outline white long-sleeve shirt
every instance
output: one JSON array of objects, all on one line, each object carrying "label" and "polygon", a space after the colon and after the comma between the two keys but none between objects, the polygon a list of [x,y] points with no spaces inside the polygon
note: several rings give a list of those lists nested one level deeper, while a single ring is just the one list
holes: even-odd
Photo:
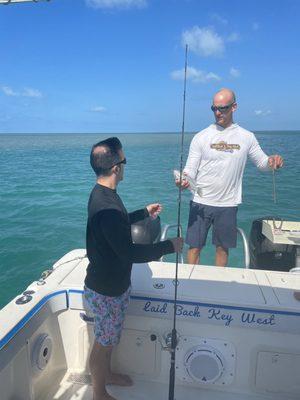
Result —
[{"label": "white long-sleeve shirt", "polygon": [[195,135],[191,143],[188,157],[184,172],[196,181],[198,190],[194,195],[193,200],[195,202],[213,206],[236,206],[242,202],[242,179],[248,155],[253,162],[259,169],[268,170],[268,157],[262,150],[258,142],[253,133],[242,128],[237,124],[233,124],[229,127],[225,129],[216,124],[213,124]]}]

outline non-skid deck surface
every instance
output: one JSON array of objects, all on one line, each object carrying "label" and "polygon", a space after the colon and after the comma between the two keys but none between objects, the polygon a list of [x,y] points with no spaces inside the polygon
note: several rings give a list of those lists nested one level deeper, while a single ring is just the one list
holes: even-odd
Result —
[{"label": "non-skid deck surface", "polygon": [[[139,380],[135,380],[134,385],[130,387],[107,386],[108,392],[118,400],[168,400],[168,385],[160,383]],[[51,393],[39,400],[92,400],[92,387],[90,381],[90,376],[72,372],[68,372],[63,379],[59,387]],[[195,388],[184,386],[176,386],[175,391],[175,399],[178,400],[270,400],[270,397],[236,394]]]}]

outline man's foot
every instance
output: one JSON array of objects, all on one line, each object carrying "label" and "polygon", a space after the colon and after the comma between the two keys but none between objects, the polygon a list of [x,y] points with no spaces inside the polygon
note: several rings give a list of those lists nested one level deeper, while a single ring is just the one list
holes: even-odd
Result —
[{"label": "man's foot", "polygon": [[110,385],[127,386],[131,386],[133,385],[133,381],[132,380],[128,375],[113,373],[111,373],[107,378],[106,380],[106,384]]},{"label": "man's foot", "polygon": [[106,392],[101,395],[102,396],[95,397],[95,395],[93,396],[93,400],[117,400],[116,398],[111,396]]},{"label": "man's foot", "polygon": [[105,394],[101,395],[101,396],[96,398],[94,395],[93,400],[117,400],[117,399],[111,396],[106,392]]}]

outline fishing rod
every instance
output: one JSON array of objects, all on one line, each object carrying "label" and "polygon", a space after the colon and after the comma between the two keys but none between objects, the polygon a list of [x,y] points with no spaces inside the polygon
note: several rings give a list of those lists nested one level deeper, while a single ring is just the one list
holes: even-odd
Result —
[{"label": "fishing rod", "polygon": [[[9,5],[7,4],[20,3],[31,2],[35,2],[35,3],[39,1],[40,0],[0,0],[0,4]],[[49,0],[43,0],[46,1],[51,1]]]},{"label": "fishing rod", "polygon": [[[173,326],[171,336],[171,361],[169,379],[169,400],[174,400],[175,378],[175,361],[177,341],[176,319],[177,301],[178,275],[179,254],[177,251],[176,256],[175,283],[174,306],[173,322]],[[182,131],[181,134],[181,145],[180,168],[179,189],[178,206],[177,233],[177,237],[180,237],[181,206],[182,179],[183,165],[183,146],[184,142],[185,120],[186,89],[187,63],[188,45],[186,45],[185,50],[185,58],[184,81],[183,104]]]}]

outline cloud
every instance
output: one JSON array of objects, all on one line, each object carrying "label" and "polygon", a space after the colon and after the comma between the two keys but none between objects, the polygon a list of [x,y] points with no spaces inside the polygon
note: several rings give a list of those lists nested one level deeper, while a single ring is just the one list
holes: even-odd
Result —
[{"label": "cloud", "polygon": [[40,98],[42,97],[42,93],[39,90],[31,88],[28,87],[23,89],[23,91],[19,92],[17,92],[10,87],[8,86],[2,86],[2,88],[1,88],[4,94],[8,96],[23,97],[29,97]]},{"label": "cloud", "polygon": [[90,111],[94,112],[101,113],[106,111],[106,108],[102,106],[94,106],[96,107],[92,107]]},{"label": "cloud", "polygon": [[201,28],[196,26],[191,29],[183,32],[182,37],[182,43],[184,46],[187,44],[190,50],[199,55],[207,57],[210,56],[220,56],[225,52],[225,47],[223,38],[216,33],[213,28],[206,28],[208,27]]},{"label": "cloud", "polygon": [[232,67],[230,70],[230,75],[235,78],[236,78],[240,77],[241,73],[240,72],[237,68]]},{"label": "cloud", "polygon": [[271,110],[265,110],[267,111],[260,110],[256,110],[254,111],[255,115],[260,116],[266,116],[271,114],[272,113]]},{"label": "cloud", "polygon": [[[211,72],[207,73],[205,71],[197,70],[196,68],[192,67],[187,67],[187,79],[191,80],[192,82],[199,83],[206,83],[212,80],[215,80],[220,81],[221,79],[219,76],[214,73]],[[177,70],[172,72],[171,74],[171,78],[175,80],[183,80],[184,78],[184,69],[180,69],[182,70]]]},{"label": "cloud", "polygon": [[226,39],[227,42],[236,42],[240,40],[240,36],[239,33],[235,32],[231,33]]},{"label": "cloud", "polygon": [[21,94],[21,96],[28,97],[40,98],[42,97],[42,93],[39,90],[31,88],[24,88],[24,90]]},{"label": "cloud", "polygon": [[255,31],[257,31],[259,28],[259,24],[256,22],[255,21],[252,25],[252,29]]},{"label": "cloud", "polygon": [[228,25],[228,20],[219,15],[220,14],[215,13],[211,15],[211,19],[212,19],[224,25]]},{"label": "cloud", "polygon": [[87,7],[88,6],[97,9],[111,9],[115,8],[119,9],[138,8],[143,8],[147,6],[147,0],[86,0]]},{"label": "cloud", "polygon": [[7,86],[2,86],[2,88],[1,88],[4,94],[8,96],[19,96],[20,94],[16,92],[11,88]]}]

